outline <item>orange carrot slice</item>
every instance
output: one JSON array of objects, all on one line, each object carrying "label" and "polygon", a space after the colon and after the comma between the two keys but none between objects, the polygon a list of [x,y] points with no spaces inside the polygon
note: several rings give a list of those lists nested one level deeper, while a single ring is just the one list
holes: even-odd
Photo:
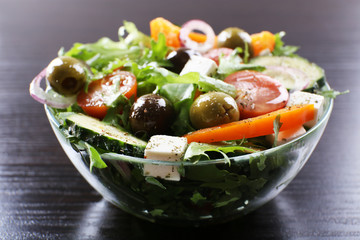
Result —
[{"label": "orange carrot slice", "polygon": [[[203,43],[205,42],[207,38],[205,34],[195,32],[191,32],[189,35],[189,37],[190,39],[199,43]],[[217,44],[217,37],[215,37],[214,48],[216,48]]]},{"label": "orange carrot slice", "polygon": [[309,104],[307,105],[299,105],[288,107],[263,115],[256,117],[234,122],[214,127],[202,129],[195,131],[184,136],[188,139],[188,143],[195,142],[207,143],[242,139],[268,135],[274,133],[273,126],[273,122],[278,114],[280,117],[280,121],[282,124],[280,131],[292,128],[303,124],[308,121],[313,120],[315,115],[314,104]]},{"label": "orange carrot slice", "polygon": [[[159,17],[150,21],[150,33],[151,37],[155,40],[159,39],[158,38],[159,33],[163,33],[165,35],[167,46],[171,46],[172,47],[177,48],[181,46],[181,44],[179,36],[181,27],[180,27],[161,17]],[[201,33],[194,32],[189,33],[189,38],[194,41],[201,43],[204,43],[206,40],[206,35],[205,35]]]},{"label": "orange carrot slice", "polygon": [[201,43],[205,42],[207,38],[206,35],[200,33],[192,32],[189,34],[189,38],[194,41]]},{"label": "orange carrot slice", "polygon": [[159,17],[150,21],[150,33],[152,38],[157,41],[159,33],[163,33],[165,35],[166,41],[167,46],[170,46],[175,48],[179,48],[181,45],[179,36],[180,32],[180,27],[175,25],[169,21],[161,17]]},{"label": "orange carrot slice", "polygon": [[254,34],[251,35],[251,44],[253,48],[254,56],[258,56],[263,50],[268,49],[271,53],[274,49],[275,45],[275,35],[268,31],[262,31],[262,32]]}]

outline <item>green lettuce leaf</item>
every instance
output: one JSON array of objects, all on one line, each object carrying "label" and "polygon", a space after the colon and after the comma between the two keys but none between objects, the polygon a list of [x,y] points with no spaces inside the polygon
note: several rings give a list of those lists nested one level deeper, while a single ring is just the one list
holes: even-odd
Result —
[{"label": "green lettuce leaf", "polygon": [[172,126],[172,129],[175,135],[181,136],[188,132],[196,130],[191,126],[189,115],[189,111],[191,106],[193,102],[194,97],[196,88],[195,88],[194,84],[176,83],[168,83],[170,84],[165,84],[161,89],[159,94],[163,96],[173,103],[177,116]]},{"label": "green lettuce leaf", "polygon": [[238,54],[240,50],[236,49],[235,49],[230,56],[224,57],[226,56],[220,56],[219,62],[219,66],[217,72],[220,76],[224,77],[230,74],[238,71],[247,70],[261,71],[265,70],[265,67],[259,65],[249,64],[247,62],[243,63],[243,61],[239,55]]},{"label": "green lettuce leaf", "polygon": [[214,91],[223,92],[233,97],[236,97],[236,90],[235,86],[224,82],[224,81],[209,77],[201,75],[198,84],[200,92],[201,91],[205,92]]},{"label": "green lettuce leaf", "polygon": [[282,38],[287,34],[283,31],[280,32],[275,34],[275,45],[272,55],[277,56],[296,56],[295,52],[300,48],[297,46],[285,45],[285,44],[282,39]]},{"label": "green lettuce leaf", "polygon": [[171,64],[167,59],[166,61],[166,56],[169,50],[168,46],[166,44],[166,39],[164,35],[165,34],[159,34],[157,42],[153,40],[151,42],[151,48],[149,52],[147,54],[143,61],[149,63],[154,62],[158,64],[158,66],[171,66]]},{"label": "green lettuce leaf", "polygon": [[121,26],[118,31],[119,41],[128,46],[139,45],[143,47],[148,47],[148,49],[151,45],[151,37],[139,31],[134,23],[126,21],[124,21],[122,26]]},{"label": "green lettuce leaf", "polygon": [[120,42],[115,42],[108,38],[105,37],[100,39],[94,43],[83,44],[79,43],[75,43],[71,49],[64,55],[69,56],[85,61],[91,68],[95,72],[101,72],[103,68],[108,67],[111,62],[121,59],[139,59],[142,53],[140,48],[137,46],[133,46],[129,48],[125,45]]},{"label": "green lettuce leaf", "polygon": [[234,86],[230,84],[224,82],[224,81],[210,77],[201,75],[197,72],[192,72],[176,77],[172,76],[167,80],[171,83],[192,83],[197,85],[200,91],[206,92],[213,91],[217,91],[226,93],[233,97],[237,96],[236,95],[236,90]]}]

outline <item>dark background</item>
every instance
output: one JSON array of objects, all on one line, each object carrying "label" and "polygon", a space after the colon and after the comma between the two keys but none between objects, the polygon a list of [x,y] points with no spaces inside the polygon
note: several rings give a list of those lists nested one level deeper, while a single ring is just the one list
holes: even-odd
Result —
[{"label": "dark background", "polygon": [[[245,1],[235,0],[210,1],[206,0],[190,1],[81,0],[64,0],[60,1],[42,0],[0,0],[0,239],[210,239],[214,238],[249,239],[360,239],[360,163],[359,158],[360,138],[360,104],[360,0],[337,1],[331,0],[294,1],[278,0]],[[286,44],[301,45],[299,54],[317,63],[325,69],[329,83],[334,88],[341,91],[349,89],[352,93],[337,97],[332,115],[322,139],[307,164],[291,184],[276,198],[258,210],[241,219],[223,225],[196,229],[173,228],[155,225],[136,219],[104,201],[77,172],[62,150],[51,130],[42,106],[30,98],[28,91],[28,86],[33,77],[55,57],[60,47],[70,48],[74,42],[93,42],[104,35],[116,40],[118,28],[124,20],[133,21],[144,33],[149,33],[148,21],[158,16],[162,16],[180,25],[190,19],[199,18],[212,25],[216,33],[229,26],[238,26],[251,33],[267,30],[274,32],[287,31]]]}]

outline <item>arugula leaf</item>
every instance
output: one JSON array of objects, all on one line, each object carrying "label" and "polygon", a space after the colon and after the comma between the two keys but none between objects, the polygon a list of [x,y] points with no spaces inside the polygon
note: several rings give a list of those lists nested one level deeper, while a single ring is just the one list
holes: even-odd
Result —
[{"label": "arugula leaf", "polygon": [[129,99],[128,99],[122,94],[121,93],[117,93],[107,99],[106,105],[109,107],[106,115],[102,121],[107,123],[118,128],[123,128],[127,130],[127,131],[131,131],[131,127],[128,119],[131,106],[134,101],[134,96],[133,96]]},{"label": "arugula leaf", "polygon": [[168,52],[169,49],[167,45],[166,44],[166,40],[165,35],[161,33],[158,37],[158,41],[157,42],[153,40],[151,42],[151,49],[148,54],[144,59],[149,62],[156,62],[161,66],[171,66],[170,62],[167,59],[166,61],[166,56]]},{"label": "arugula leaf", "polygon": [[235,197],[225,196],[225,198],[221,199],[222,200],[216,202],[214,205],[215,208],[217,208],[225,206],[235,201],[239,200],[239,197]]},{"label": "arugula leaf", "polygon": [[260,171],[262,171],[266,168],[265,159],[266,161],[266,156],[264,155],[260,155],[259,160],[259,162],[257,162],[257,166]]},{"label": "arugula leaf", "polygon": [[145,181],[150,184],[160,187],[162,189],[166,190],[166,187],[159,181],[155,178],[153,177],[147,176],[146,178],[145,176]]},{"label": "arugula leaf", "polygon": [[223,155],[223,156],[226,161],[226,162],[230,163],[230,160],[226,154],[229,153],[235,152],[248,153],[253,153],[258,151],[251,148],[250,148],[237,145],[220,145],[201,143],[193,142],[191,143],[190,143],[185,153],[184,157],[184,161],[188,161],[197,162],[203,157],[210,159],[210,156],[205,152],[217,152]]},{"label": "arugula leaf", "polygon": [[193,195],[190,199],[193,203],[197,204],[197,203],[207,199],[206,197],[202,196],[199,192],[195,191]]},{"label": "arugula leaf", "polygon": [[262,154],[258,157],[250,157],[249,162],[250,166],[251,165],[254,163],[256,163],[256,165],[257,169],[261,172],[262,171],[266,168],[266,162],[265,162],[267,158],[266,157],[266,156]]},{"label": "arugula leaf", "polygon": [[329,90],[314,90],[315,93],[323,96],[329,98],[335,99],[337,96],[349,93],[350,91],[348,90],[341,92],[331,89]]},{"label": "arugula leaf", "polygon": [[287,34],[283,31],[280,32],[275,34],[275,45],[272,55],[277,56],[296,56],[295,52],[299,49],[299,48],[300,47],[296,46],[285,45],[282,39],[282,38]]},{"label": "arugula leaf", "polygon": [[162,209],[155,209],[151,211],[150,212],[150,213],[153,217],[160,216],[163,214],[164,210]]},{"label": "arugula leaf", "polygon": [[283,123],[281,122],[280,121],[280,115],[277,115],[273,122],[273,128],[275,136],[274,143],[273,142],[273,147],[276,147],[278,138],[279,131]]},{"label": "arugula leaf", "polygon": [[86,142],[85,143],[86,150],[89,155],[90,161],[90,172],[92,172],[93,167],[100,168],[105,168],[107,167],[106,163],[102,160],[100,155],[96,149]]}]

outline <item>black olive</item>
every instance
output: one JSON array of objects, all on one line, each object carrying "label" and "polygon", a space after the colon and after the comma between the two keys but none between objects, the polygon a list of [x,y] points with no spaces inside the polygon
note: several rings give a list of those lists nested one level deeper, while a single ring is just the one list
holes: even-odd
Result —
[{"label": "black olive", "polygon": [[148,94],[142,96],[138,98],[131,108],[130,113],[129,120],[132,130],[136,135],[141,136],[145,134],[149,137],[153,135],[160,134],[164,134],[168,133],[173,122],[175,114],[173,107],[170,101],[163,97],[159,95],[155,94]]},{"label": "black olive", "polygon": [[60,94],[66,96],[70,96],[75,94],[79,92],[83,87],[87,79],[87,75],[85,69],[85,65],[79,60],[72,57],[67,56],[63,56],[54,59],[50,63],[47,68],[46,77],[50,84],[53,89]]},{"label": "black olive", "polygon": [[186,48],[180,48],[177,50],[175,50],[169,53],[167,57],[167,60],[169,60],[171,64],[171,66],[169,67],[165,67],[169,70],[178,74],[180,73],[185,65],[192,55],[200,55],[199,53],[193,50]]},{"label": "black olive", "polygon": [[239,120],[240,115],[238,107],[236,101],[230,96],[222,92],[209,92],[198,97],[191,106],[190,111],[190,119],[193,126],[198,129],[204,128],[211,127]]}]

